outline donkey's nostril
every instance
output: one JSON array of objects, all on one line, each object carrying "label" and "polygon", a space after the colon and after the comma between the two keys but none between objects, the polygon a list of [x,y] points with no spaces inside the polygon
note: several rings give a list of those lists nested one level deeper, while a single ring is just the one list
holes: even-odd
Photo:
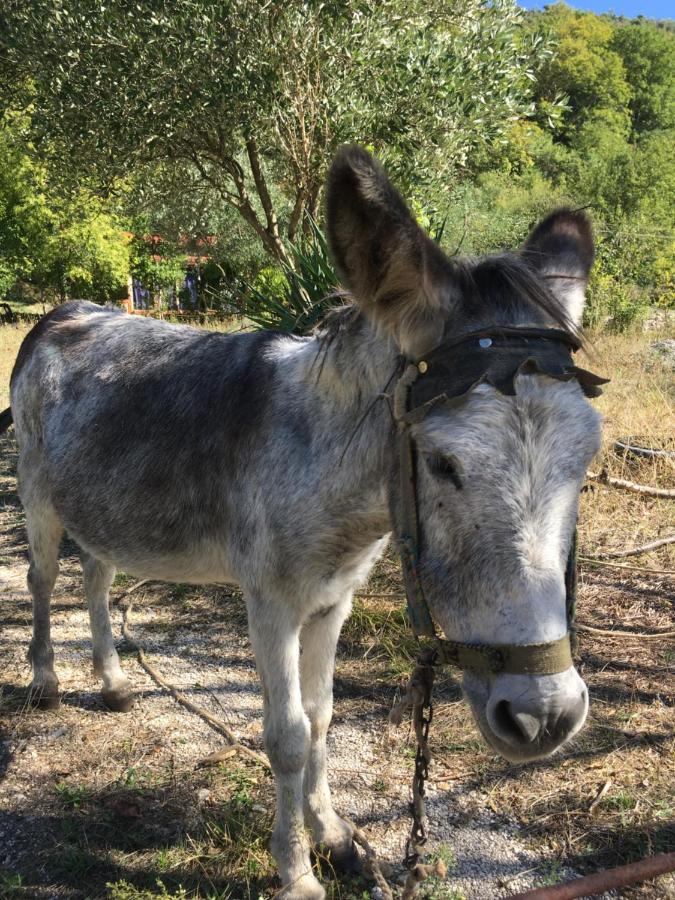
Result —
[{"label": "donkey's nostril", "polygon": [[541,727],[541,721],[531,714],[521,711],[515,711],[511,704],[505,700],[501,700],[495,705],[493,713],[493,727],[497,734],[510,743],[530,743],[535,741],[539,734]]}]

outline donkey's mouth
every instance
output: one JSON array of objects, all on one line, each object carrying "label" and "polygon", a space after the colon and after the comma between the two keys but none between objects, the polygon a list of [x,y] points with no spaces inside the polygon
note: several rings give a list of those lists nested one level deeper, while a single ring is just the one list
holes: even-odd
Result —
[{"label": "donkey's mouth", "polygon": [[548,757],[557,751],[580,730],[585,721],[588,709],[588,693],[585,685],[574,669],[554,676],[500,676],[489,680],[470,673],[465,673],[463,689],[481,733],[493,749],[510,762],[520,763]]}]

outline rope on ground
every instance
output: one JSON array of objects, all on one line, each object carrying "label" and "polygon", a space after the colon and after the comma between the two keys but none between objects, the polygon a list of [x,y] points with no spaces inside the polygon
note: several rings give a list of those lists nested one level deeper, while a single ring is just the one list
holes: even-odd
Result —
[{"label": "rope on ground", "polygon": [[568,900],[601,894],[612,889],[620,888],[647,880],[675,871],[675,852],[652,856],[630,864],[610,869],[554,886],[545,887],[514,895],[511,900]]},{"label": "rope on ground", "polygon": [[[386,877],[378,860],[375,852],[364,833],[353,821],[346,818],[344,820],[353,829],[353,833],[352,837],[355,843],[363,849],[366,855],[366,869],[381,891],[384,900],[393,900],[393,894]],[[386,866],[387,875],[389,873],[388,866]]]},{"label": "rope on ground", "polygon": [[622,488],[629,491],[650,496],[668,498],[675,498],[675,489],[657,488],[610,476],[605,469],[600,472],[596,473],[590,471],[586,473],[586,478],[591,481],[594,481],[615,487]]},{"label": "rope on ground", "polygon": [[[148,661],[143,650],[134,637],[130,629],[129,618],[133,605],[131,601],[125,602],[118,602],[122,612],[122,635],[132,649],[136,652],[138,661],[141,666],[157,685],[168,691],[175,701],[207,723],[214,730],[226,738],[231,747],[213,754],[200,761],[199,766],[214,764],[233,755],[233,751],[269,769],[270,765],[266,757],[262,754],[252,750],[241,743],[235,733],[222,721],[190,700],[162,676]],[[122,598],[127,597],[141,586],[148,583],[148,579],[134,585],[122,594]]]},{"label": "rope on ground", "polygon": [[675,533],[640,546],[619,550],[610,550],[597,553],[587,558],[598,560],[604,559],[623,558],[643,554],[658,548],[675,542]]}]

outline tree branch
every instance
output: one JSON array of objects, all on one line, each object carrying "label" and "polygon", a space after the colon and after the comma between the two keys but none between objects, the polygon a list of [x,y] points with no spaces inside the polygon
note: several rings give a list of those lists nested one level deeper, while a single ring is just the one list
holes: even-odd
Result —
[{"label": "tree branch", "polygon": [[301,220],[305,205],[305,189],[299,188],[296,194],[296,197],[289,221],[287,233],[289,241],[293,242],[296,238],[298,226]]},{"label": "tree branch", "polygon": [[257,145],[253,138],[247,138],[246,143],[247,154],[256,189],[266,217],[268,235],[276,250],[276,254],[280,260],[288,261],[286,251],[280,236],[278,222],[272,201],[261,166],[259,153]]}]

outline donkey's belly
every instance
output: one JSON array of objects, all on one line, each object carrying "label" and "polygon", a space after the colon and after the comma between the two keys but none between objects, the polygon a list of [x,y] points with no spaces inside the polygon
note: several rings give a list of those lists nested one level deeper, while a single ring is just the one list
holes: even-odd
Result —
[{"label": "donkey's belly", "polygon": [[87,553],[112,565],[117,569],[133,576],[164,581],[199,584],[218,583],[237,583],[238,579],[233,573],[226,545],[213,541],[196,543],[192,546],[178,549],[170,553],[162,553],[139,544],[134,547],[121,546],[113,539],[105,542],[95,541],[75,528],[69,527],[67,532]]}]

